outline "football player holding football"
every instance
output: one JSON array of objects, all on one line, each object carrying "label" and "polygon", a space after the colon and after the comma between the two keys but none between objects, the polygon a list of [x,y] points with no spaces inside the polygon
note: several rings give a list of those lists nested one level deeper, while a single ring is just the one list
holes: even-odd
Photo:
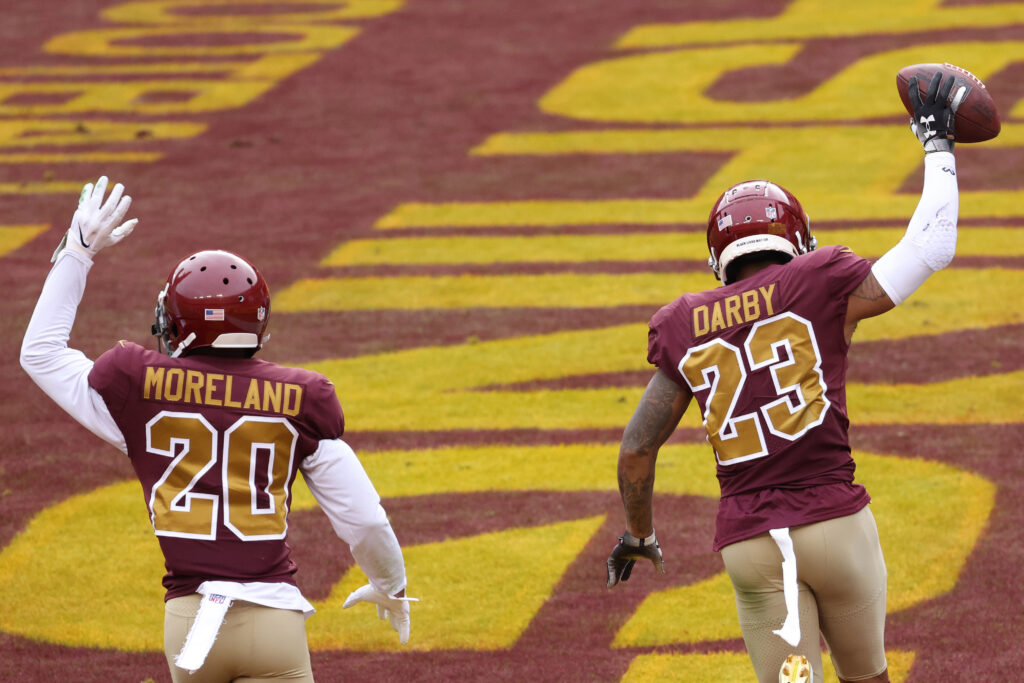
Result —
[{"label": "football player holding football", "polygon": [[733,584],[740,625],[759,682],[810,680],[822,675],[820,637],[824,637],[840,681],[889,681],[884,646],[886,568],[866,490],[854,481],[854,465],[849,444],[845,384],[848,349],[858,321],[884,313],[908,298],[931,274],[950,264],[955,251],[959,195],[953,152],[955,106],[948,103],[954,81],[935,74],[922,100],[915,77],[908,85],[915,113],[910,126],[924,148],[924,187],[919,203],[902,240],[873,264],[841,246],[816,247],[804,209],[791,193],[770,181],[745,181],[726,190],[712,208],[707,229],[709,264],[724,286],[702,293],[688,293],[659,310],[650,321],[648,359],[657,369],[623,435],[618,463],[618,478],[627,526],[607,561],[607,587],[628,579],[636,560],[647,559],[663,572],[663,559],[653,524],[653,487],[657,454],[692,400],[696,398],[716,460],[721,492],[714,543]]},{"label": "football player holding football", "polygon": [[410,636],[410,614],[403,554],[377,494],[353,450],[342,439],[345,421],[332,383],[319,373],[277,365],[252,357],[265,343],[271,305],[268,285],[256,266],[227,251],[201,251],[177,263],[158,296],[153,330],[165,354],[121,340],[94,362],[67,344],[94,257],[102,249],[130,235],[138,220],[123,221],[132,202],[118,183],[104,200],[108,183],[105,177],[85,186],[70,226],[57,251],[23,341],[20,364],[47,395],[89,430],[127,455],[141,484],[150,519],[166,561],[164,647],[173,680],[195,682],[283,678],[313,681],[304,620],[315,611],[292,579],[296,569],[285,540],[293,484],[298,471],[370,582],[347,598],[345,608],[362,601],[376,603],[379,617],[388,619],[404,645]]}]

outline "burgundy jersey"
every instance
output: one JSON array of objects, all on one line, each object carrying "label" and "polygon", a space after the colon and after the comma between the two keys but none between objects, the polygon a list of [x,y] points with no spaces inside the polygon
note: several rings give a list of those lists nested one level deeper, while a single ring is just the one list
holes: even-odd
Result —
[{"label": "burgundy jersey", "polygon": [[332,384],[321,374],[262,361],[197,355],[173,359],[131,343],[121,342],[98,358],[89,376],[89,383],[102,397],[125,438],[127,451],[139,480],[164,555],[167,572],[163,581],[168,599],[192,593],[205,580],[294,583],[295,567],[285,540],[292,484],[301,461],[317,449],[319,440],[341,437],[345,422]]},{"label": "burgundy jersey", "polygon": [[770,266],[741,281],[707,292],[686,294],[661,309],[650,321],[648,360],[682,386],[691,388],[703,414],[709,442],[715,450],[721,495],[716,524],[715,550],[774,528],[791,527],[855,513],[871,500],[863,487],[853,483],[855,466],[849,447],[845,386],[848,347],[844,335],[848,295],[870,272],[871,263],[843,247],[830,246],[795,258],[787,264]]}]

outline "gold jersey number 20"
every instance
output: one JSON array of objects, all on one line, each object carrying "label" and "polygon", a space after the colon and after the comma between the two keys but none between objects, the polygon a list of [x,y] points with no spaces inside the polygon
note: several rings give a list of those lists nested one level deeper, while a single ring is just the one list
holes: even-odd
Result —
[{"label": "gold jersey number 20", "polygon": [[[218,431],[201,414],[163,411],[146,424],[147,449],[148,453],[172,459],[153,487],[149,500],[150,515],[157,535],[202,539],[216,539],[218,514],[223,514],[223,523],[242,541],[278,539],[285,537],[289,480],[298,432],[283,418],[249,416],[241,417],[223,435],[223,452],[218,454]],[[221,493],[199,493],[194,490],[197,483],[210,469],[220,465]]]}]

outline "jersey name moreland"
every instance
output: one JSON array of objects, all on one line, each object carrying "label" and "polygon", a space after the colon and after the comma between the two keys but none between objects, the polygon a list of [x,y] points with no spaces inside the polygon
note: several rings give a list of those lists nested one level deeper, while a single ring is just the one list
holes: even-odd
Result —
[{"label": "jersey name moreland", "polygon": [[317,450],[321,441],[342,437],[345,421],[333,385],[320,373],[277,365],[266,361],[194,355],[173,359],[135,344],[120,342],[98,359],[89,375],[89,384],[100,394],[125,438],[128,456],[139,479],[150,518],[164,555],[167,572],[163,580],[167,599],[191,594],[205,580],[294,583],[295,568],[286,539],[292,485],[302,460]]},{"label": "jersey name moreland", "polygon": [[249,411],[259,411],[291,416],[299,415],[303,394],[303,385],[250,377],[241,377],[230,374],[207,372],[174,367],[146,366],[142,390],[142,399],[204,406],[234,408]]}]

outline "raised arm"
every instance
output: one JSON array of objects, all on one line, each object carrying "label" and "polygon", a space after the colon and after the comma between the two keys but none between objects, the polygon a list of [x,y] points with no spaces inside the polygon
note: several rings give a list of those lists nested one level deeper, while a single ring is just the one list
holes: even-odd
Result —
[{"label": "raised arm", "polygon": [[624,432],[618,460],[618,483],[626,517],[626,530],[607,562],[609,588],[628,579],[636,559],[647,558],[664,572],[662,558],[653,527],[653,489],[657,456],[660,448],[676,428],[692,397],[690,390],[680,386],[659,369],[654,374]]},{"label": "raised arm", "polygon": [[920,97],[916,77],[907,84],[916,115],[911,120],[911,129],[925,148],[924,183],[921,197],[903,238],[874,264],[869,274],[849,297],[846,322],[846,337],[849,342],[859,321],[888,311],[905,300],[932,274],[949,265],[955,253],[958,212],[958,190],[955,159],[953,153],[955,134],[953,125],[955,109],[962,95],[955,93],[952,105],[947,101],[954,81],[951,77],[941,84],[941,74],[936,74],[923,101]]},{"label": "raised arm", "polygon": [[47,395],[85,427],[104,440],[125,452],[125,441],[99,394],[89,386],[88,377],[94,363],[80,351],[68,348],[68,341],[84,291],[87,277],[97,251],[126,237],[138,221],[134,219],[121,224],[130,204],[130,197],[123,196],[123,186],[115,186],[106,202],[102,202],[108,181],[104,176],[95,185],[89,184],[84,188],[70,227],[53,256],[54,264],[46,280],[24,337],[20,357],[21,366]]}]

